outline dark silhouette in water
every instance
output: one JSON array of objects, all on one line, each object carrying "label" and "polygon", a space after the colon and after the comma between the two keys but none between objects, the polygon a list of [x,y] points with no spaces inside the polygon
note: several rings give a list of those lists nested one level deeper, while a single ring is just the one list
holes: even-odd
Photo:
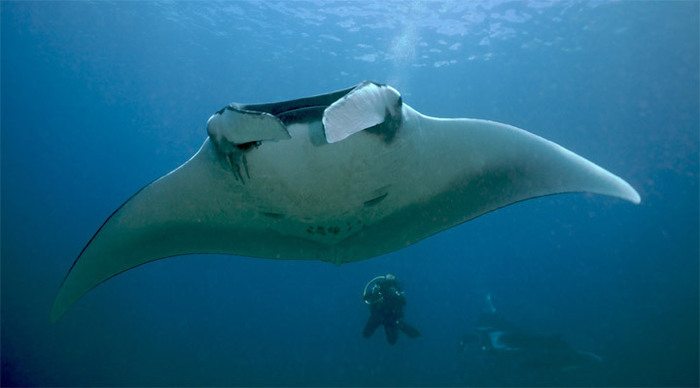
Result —
[{"label": "dark silhouette in water", "polygon": [[392,345],[398,341],[399,330],[411,338],[419,337],[421,332],[404,322],[403,318],[404,308],[406,301],[403,291],[401,289],[395,276],[391,274],[376,277],[368,282],[364,289],[363,296],[363,300],[369,305],[370,315],[363,331],[363,336],[366,338],[370,337],[380,325],[383,325],[388,343]]},{"label": "dark silhouette in water", "polygon": [[581,351],[574,349],[560,337],[555,335],[543,335],[527,332],[513,325],[495,311],[490,294],[486,296],[487,309],[478,319],[474,331],[464,336],[460,342],[460,346],[464,350],[471,345],[475,346],[484,357],[491,358],[491,363],[506,364],[511,369],[547,372],[565,372],[593,365],[601,362],[601,358],[594,353]]}]

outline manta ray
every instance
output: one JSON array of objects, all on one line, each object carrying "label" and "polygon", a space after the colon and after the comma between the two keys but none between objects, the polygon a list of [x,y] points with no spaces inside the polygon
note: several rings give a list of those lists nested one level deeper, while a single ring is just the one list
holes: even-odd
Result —
[{"label": "manta ray", "polygon": [[138,191],[107,218],[76,259],[62,283],[50,314],[55,322],[79,298],[99,284],[120,273],[152,261],[173,256],[200,253],[227,254],[274,259],[314,259],[339,264],[362,260],[401,249],[439,232],[499,208],[530,198],[565,192],[587,192],[613,196],[639,204],[640,196],[626,181],[557,144],[513,126],[486,120],[427,117],[405,104],[399,92],[391,86],[366,81],[350,88],[320,95],[275,103],[249,104],[231,103],[212,115],[207,122],[208,135],[198,152],[182,165]]}]

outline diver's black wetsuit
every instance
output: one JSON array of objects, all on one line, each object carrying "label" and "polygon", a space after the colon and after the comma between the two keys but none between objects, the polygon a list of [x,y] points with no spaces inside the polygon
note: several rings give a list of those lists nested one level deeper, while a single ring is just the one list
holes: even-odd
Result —
[{"label": "diver's black wetsuit", "polygon": [[394,344],[398,341],[399,329],[412,339],[421,335],[419,331],[403,321],[403,310],[406,303],[406,299],[397,282],[393,276],[387,276],[373,280],[374,284],[370,289],[366,289],[363,298],[370,308],[370,316],[363,330],[363,336],[366,338],[371,336],[381,324],[384,326],[386,337],[389,344]]}]

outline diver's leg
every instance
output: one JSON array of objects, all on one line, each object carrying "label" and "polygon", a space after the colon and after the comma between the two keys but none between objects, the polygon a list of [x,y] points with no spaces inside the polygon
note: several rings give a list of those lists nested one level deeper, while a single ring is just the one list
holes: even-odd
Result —
[{"label": "diver's leg", "polygon": [[398,325],[394,322],[389,323],[385,322],[384,326],[386,335],[386,338],[389,344],[393,345],[397,342],[398,338],[399,330]]},{"label": "diver's leg", "polygon": [[399,329],[403,332],[409,337],[412,338],[416,338],[422,335],[421,334],[416,328],[415,328],[408,324],[403,321],[400,321],[398,325]]},{"label": "diver's leg", "polygon": [[363,337],[367,338],[371,336],[374,333],[381,323],[381,319],[376,315],[375,314],[371,314],[367,321],[367,322],[363,330]]}]

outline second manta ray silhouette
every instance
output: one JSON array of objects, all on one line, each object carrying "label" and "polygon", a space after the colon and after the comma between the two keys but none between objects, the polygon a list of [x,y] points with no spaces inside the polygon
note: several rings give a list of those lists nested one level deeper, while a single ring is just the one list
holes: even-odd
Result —
[{"label": "second manta ray silhouette", "polygon": [[[571,346],[558,335],[545,335],[529,332],[514,325],[496,311],[490,294],[486,294],[486,310],[480,315],[473,331],[465,335],[460,342],[460,346],[465,353],[471,345],[476,345],[480,352],[494,362],[495,368],[485,368],[495,370],[500,376],[505,366],[510,366],[509,370],[533,371],[568,372],[594,366],[602,362],[602,358],[594,353],[575,349]],[[521,382],[514,385],[538,385]],[[499,381],[498,385],[510,385]]]},{"label": "second manta ray silhouette", "polygon": [[198,152],[186,163],[137,192],[109,217],[79,255],[60,288],[51,313],[52,320],[58,319],[74,302],[91,289],[115,275],[148,262],[172,256],[199,253],[221,253],[275,259],[316,259],[339,264],[362,260],[403,248],[431,235],[501,207],[530,198],[565,192],[589,192],[618,197],[639,204],[639,194],[624,180],[559,145],[516,127],[486,120],[436,118],[423,115],[404,103],[399,93],[390,86],[365,81],[352,88],[302,99],[266,104],[230,104],[208,118],[208,137]]}]

